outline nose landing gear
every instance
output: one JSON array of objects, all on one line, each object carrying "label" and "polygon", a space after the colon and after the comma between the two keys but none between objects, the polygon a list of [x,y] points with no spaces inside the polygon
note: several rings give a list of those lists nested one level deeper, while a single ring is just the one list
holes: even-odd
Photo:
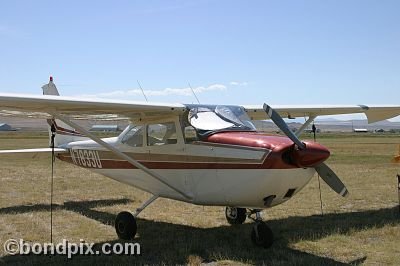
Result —
[{"label": "nose landing gear", "polygon": [[[260,212],[260,210],[252,210],[249,215],[249,218],[253,220],[255,222],[253,228],[252,227],[251,238],[253,243],[257,246],[263,247],[264,248],[268,248],[272,246],[274,239],[273,233],[269,226],[263,221]],[[252,214],[255,214],[255,218],[251,217]]]},{"label": "nose landing gear", "polygon": [[251,239],[254,245],[265,248],[268,248],[272,246],[274,239],[273,232],[261,218],[260,210],[257,209],[248,211],[244,208],[226,207],[225,213],[227,221],[232,225],[241,224],[246,220],[246,216],[254,221],[254,225],[251,232]]}]

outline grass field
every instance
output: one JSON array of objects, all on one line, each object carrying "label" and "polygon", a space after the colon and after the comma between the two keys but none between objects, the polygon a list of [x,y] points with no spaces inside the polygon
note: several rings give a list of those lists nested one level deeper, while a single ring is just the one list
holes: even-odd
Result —
[{"label": "grass field", "polygon": [[[272,248],[266,250],[253,246],[249,237],[252,225],[249,221],[240,226],[229,226],[225,220],[224,207],[210,207],[196,206],[165,199],[158,200],[141,213],[138,220],[138,234],[134,241],[141,244],[142,256],[74,256],[70,261],[64,256],[10,256],[5,254],[2,247],[8,238],[21,239],[32,242],[49,242],[50,228],[49,202],[50,198],[50,157],[43,155],[33,158],[10,155],[0,157],[0,263],[27,264],[57,264],[71,262],[78,264],[190,264],[211,263],[215,265],[246,264],[287,265],[343,265],[347,264],[400,265],[400,216],[398,211],[397,174],[400,170],[400,165],[390,163],[391,158],[397,153],[400,136],[386,135],[348,135],[320,135],[320,142],[330,148],[332,155],[327,163],[334,169],[348,187],[350,194],[348,198],[343,199],[330,190],[325,183],[321,183],[324,217],[320,217],[320,207],[317,175],[313,178],[309,185],[291,200],[286,203],[263,212],[263,216],[275,233],[276,241]],[[113,226],[114,217],[119,211],[133,210],[150,196],[146,193],[80,168],[57,161],[54,182],[54,242],[58,243],[63,239],[78,243],[80,239],[99,244],[106,242],[118,242]],[[46,134],[30,134],[14,132],[0,135],[0,149],[46,147],[48,143]]]}]

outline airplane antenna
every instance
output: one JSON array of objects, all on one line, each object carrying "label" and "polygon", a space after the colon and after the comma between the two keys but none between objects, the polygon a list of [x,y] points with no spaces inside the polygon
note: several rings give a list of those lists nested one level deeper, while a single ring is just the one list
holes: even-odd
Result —
[{"label": "airplane antenna", "polygon": [[137,82],[141,90],[146,101],[147,103],[148,101],[148,100],[141,85],[138,79]]},{"label": "airplane antenna", "polygon": [[200,102],[197,96],[190,83],[188,83],[189,86],[194,96],[199,104],[200,104]]}]

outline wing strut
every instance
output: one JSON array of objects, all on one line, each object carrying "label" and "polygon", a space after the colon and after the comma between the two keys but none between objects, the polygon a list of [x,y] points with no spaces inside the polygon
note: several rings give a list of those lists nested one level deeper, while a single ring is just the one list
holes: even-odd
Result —
[{"label": "wing strut", "polygon": [[309,124],[314,121],[314,120],[317,116],[314,115],[310,115],[308,119],[306,121],[295,133],[295,134],[298,138],[300,135]]},{"label": "wing strut", "polygon": [[193,198],[186,193],[167,182],[164,177],[160,175],[154,171],[144,166],[144,165],[125,154],[113,146],[105,142],[100,138],[94,135],[86,130],[82,127],[75,123],[71,121],[63,115],[57,113],[51,112],[49,114],[62,121],[68,125],[76,129],[81,133],[85,135],[100,145],[104,147],[123,159],[126,160],[134,166],[142,170],[146,173],[162,183],[173,190],[177,192],[183,196],[187,199],[191,199]]}]

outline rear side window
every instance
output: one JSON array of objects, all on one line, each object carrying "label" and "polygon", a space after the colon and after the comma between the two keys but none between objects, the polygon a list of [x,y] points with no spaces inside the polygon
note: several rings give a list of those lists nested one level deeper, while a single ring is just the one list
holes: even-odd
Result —
[{"label": "rear side window", "polygon": [[133,147],[142,147],[143,145],[143,127],[141,126],[134,126],[125,134],[122,140],[122,143],[126,144]]}]

